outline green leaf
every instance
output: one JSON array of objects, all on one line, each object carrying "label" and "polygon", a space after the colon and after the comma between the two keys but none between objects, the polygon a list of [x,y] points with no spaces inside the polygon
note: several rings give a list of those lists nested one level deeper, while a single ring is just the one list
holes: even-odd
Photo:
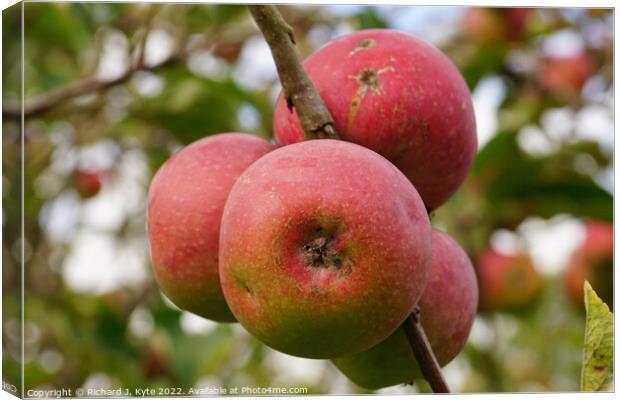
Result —
[{"label": "green leaf", "polygon": [[583,357],[583,363],[581,381],[581,391],[608,391],[613,373],[613,315],[606,304],[600,299],[587,280],[584,284],[584,296],[586,311],[586,324]]},{"label": "green leaf", "polygon": [[377,13],[376,8],[365,6],[363,11],[355,16],[356,21],[358,25],[358,29],[388,28],[387,22]]},{"label": "green leaf", "polygon": [[585,142],[579,145],[562,146],[553,154],[537,157],[527,154],[519,148],[517,141],[517,133],[513,131],[501,131],[478,153],[472,169],[472,177],[484,190],[486,203],[485,215],[498,226],[513,228],[522,222],[527,216],[536,215],[543,218],[550,218],[557,214],[568,213],[578,217],[599,219],[611,221],[613,217],[613,196],[597,184],[592,177],[578,172],[574,166],[574,159],[582,153],[591,154],[595,161],[597,156],[589,153]]}]

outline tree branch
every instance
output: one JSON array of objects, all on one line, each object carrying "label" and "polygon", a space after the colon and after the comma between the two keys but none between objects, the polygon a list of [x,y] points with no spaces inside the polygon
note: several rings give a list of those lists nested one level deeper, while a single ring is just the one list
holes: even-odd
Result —
[{"label": "tree branch", "polygon": [[[125,82],[131,78],[135,72],[142,70],[147,70],[152,71],[160,68],[180,61],[183,57],[183,52],[180,51],[173,54],[162,62],[152,66],[136,65],[132,66],[122,75],[112,80],[101,80],[95,77],[88,77],[71,83],[63,87],[51,91],[33,99],[27,102],[24,108],[24,117],[26,118],[42,114],[62,103],[70,99],[98,91],[107,89]],[[21,114],[21,107],[17,104],[3,105],[2,114],[3,118],[12,119],[19,119]]]},{"label": "tree branch", "polygon": [[296,45],[293,30],[282,17],[274,5],[249,5],[248,7],[254,19],[270,48],[278,73],[283,90],[284,96],[290,109],[294,108],[304,131],[306,139],[338,138],[334,125],[332,117],[303,68]]},{"label": "tree branch", "polygon": [[137,68],[143,68],[145,65],[145,58],[147,41],[151,30],[153,19],[158,9],[157,5],[149,4],[148,13],[143,33],[138,45],[138,58],[135,64]]},{"label": "tree branch", "polygon": [[416,358],[421,371],[435,393],[449,393],[449,389],[442,375],[440,366],[433,352],[422,326],[420,322],[420,311],[417,306],[409,317],[404,321],[403,325],[407,338]]}]

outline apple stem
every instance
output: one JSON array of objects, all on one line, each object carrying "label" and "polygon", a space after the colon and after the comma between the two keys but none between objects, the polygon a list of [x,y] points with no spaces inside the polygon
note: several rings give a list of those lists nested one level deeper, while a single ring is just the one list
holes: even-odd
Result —
[{"label": "apple stem", "polygon": [[284,95],[289,109],[294,108],[304,131],[306,139],[338,138],[334,125],[333,118],[303,68],[296,45],[293,29],[287,24],[275,6],[271,5],[247,5],[254,20],[258,26],[271,50],[272,56],[275,62]]},{"label": "apple stem", "polygon": [[422,326],[420,319],[421,311],[417,306],[414,310],[403,323],[403,327],[410,345],[413,351],[421,371],[423,375],[435,393],[450,393],[449,389],[442,374],[440,366],[435,356]]}]

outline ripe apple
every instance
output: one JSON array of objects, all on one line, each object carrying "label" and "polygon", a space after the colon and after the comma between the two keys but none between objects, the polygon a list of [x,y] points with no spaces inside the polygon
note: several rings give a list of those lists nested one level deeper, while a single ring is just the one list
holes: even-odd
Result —
[{"label": "ripe apple", "polygon": [[566,290],[570,298],[580,306],[584,305],[583,287],[584,281],[588,280],[601,299],[613,309],[613,225],[607,222],[591,220],[585,223],[586,237],[580,247],[575,250],[565,271],[564,281]]},{"label": "ripe apple", "polygon": [[158,171],[152,181],[148,197],[147,226],[153,270],[160,287],[169,299],[179,307],[206,318],[224,322],[236,321],[227,306],[220,287],[218,268],[219,227],[224,206],[230,190],[238,176],[252,163],[273,149],[273,145],[267,141],[251,135],[239,133],[227,133],[204,138],[193,143],[172,156]]},{"label": "ripe apple", "polygon": [[170,366],[171,362],[167,353],[157,345],[149,343],[145,346],[141,364],[142,373],[146,379],[153,379],[165,377],[171,375]]},{"label": "ripe apple", "polygon": [[538,74],[538,78],[540,83],[544,88],[561,94],[572,95],[579,92],[585,83],[595,72],[595,66],[591,55],[584,52],[576,55],[558,58],[545,57],[540,59]]},{"label": "ripe apple", "polygon": [[99,172],[95,171],[89,171],[81,169],[76,169],[73,174],[73,179],[75,187],[78,192],[82,198],[89,198],[93,197],[98,194],[101,189],[102,185],[101,177]]},{"label": "ripe apple", "polygon": [[431,235],[429,219],[417,191],[400,171],[384,158],[368,149],[348,142],[324,139],[303,142],[280,148],[261,158],[241,175],[231,191],[222,216],[220,243],[220,276],[225,297],[234,315],[245,328],[266,344],[284,353],[307,358],[327,359],[363,351],[384,339],[400,325],[418,301],[426,284],[431,254]]},{"label": "ripe apple", "polygon": [[527,22],[531,14],[531,9],[525,8],[487,8],[474,7],[468,8],[463,18],[463,25],[464,29],[468,35],[480,42],[487,43],[509,40],[514,40],[520,37],[526,28]]},{"label": "ripe apple", "polygon": [[525,308],[535,300],[541,292],[543,287],[543,282],[542,278],[533,265],[529,257],[524,253],[510,254],[503,254],[488,247],[480,256],[477,267],[480,296],[480,309],[486,311],[515,311]]},{"label": "ripe apple", "polygon": [[[342,139],[362,145],[379,153],[396,165],[412,182],[429,209],[434,209],[443,203],[459,188],[469,171],[477,146],[474,114],[470,92],[459,71],[445,55],[433,46],[412,36],[392,30],[373,29],[360,31],[337,39],[322,47],[305,60],[304,68],[334,118],[335,127]],[[287,107],[286,100],[280,95],[276,105],[274,117],[274,134],[280,146],[303,141],[304,135],[295,111]]]},{"label": "ripe apple", "polygon": [[[420,300],[421,322],[439,364],[443,366],[450,362],[464,347],[476,314],[478,303],[478,290],[475,273],[471,261],[457,242],[448,235],[438,230],[432,230],[432,262],[428,284]],[[377,389],[404,383],[411,383],[413,379],[422,376],[412,350],[408,342],[403,328],[399,327],[395,332],[382,342],[368,350],[351,356],[333,359],[333,362],[347,377],[358,385],[370,389]]]}]

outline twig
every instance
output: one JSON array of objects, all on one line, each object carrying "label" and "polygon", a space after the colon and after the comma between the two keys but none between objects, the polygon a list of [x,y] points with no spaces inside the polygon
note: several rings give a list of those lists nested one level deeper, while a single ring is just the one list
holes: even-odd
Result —
[{"label": "twig", "polygon": [[334,125],[332,117],[303,68],[296,45],[293,30],[284,20],[274,5],[248,5],[249,9],[271,50],[283,89],[284,96],[290,109],[295,109],[303,130],[307,139],[338,138]]},{"label": "twig", "polygon": [[144,66],[145,65],[145,61],[146,47],[148,38],[150,31],[150,20],[148,21],[140,40],[138,50],[138,57],[136,63],[136,67],[140,68]]},{"label": "twig", "polygon": [[139,43],[138,48],[138,57],[135,65],[137,68],[141,68],[145,66],[145,58],[147,41],[151,30],[152,24],[153,19],[158,9],[157,5],[149,4],[148,15],[142,36]]},{"label": "twig", "polygon": [[[30,117],[42,114],[62,103],[70,99],[94,92],[107,89],[125,82],[131,78],[135,72],[142,70],[148,70],[152,71],[160,68],[180,61],[183,57],[183,52],[180,51],[173,54],[162,62],[152,66],[142,66],[136,65],[130,68],[122,75],[112,80],[101,80],[95,77],[88,77],[71,83],[63,87],[51,91],[29,101],[24,108],[24,117]],[[19,119],[21,114],[20,106],[16,104],[4,105],[2,112],[3,117],[9,119]]]},{"label": "twig", "polygon": [[[179,50],[173,53],[167,58],[161,62],[155,65],[147,66],[144,61],[147,38],[150,31],[152,20],[156,11],[156,7],[152,6],[150,7],[144,33],[139,42],[137,60],[120,76],[111,80],[101,80],[93,76],[90,76],[80,80],[72,82],[65,86],[48,92],[28,101],[24,108],[24,117],[26,118],[42,114],[46,112],[67,100],[94,92],[101,91],[128,81],[137,71],[146,70],[152,71],[170,64],[176,63],[184,58],[183,46],[178,46]],[[4,106],[2,110],[3,118],[12,119],[16,119],[20,117],[21,113],[21,108],[19,104],[10,104]]]},{"label": "twig", "polygon": [[442,375],[440,366],[433,352],[422,326],[420,322],[420,311],[417,306],[409,317],[404,321],[403,326],[408,340],[424,377],[428,381],[434,393],[449,393],[448,387]]}]

